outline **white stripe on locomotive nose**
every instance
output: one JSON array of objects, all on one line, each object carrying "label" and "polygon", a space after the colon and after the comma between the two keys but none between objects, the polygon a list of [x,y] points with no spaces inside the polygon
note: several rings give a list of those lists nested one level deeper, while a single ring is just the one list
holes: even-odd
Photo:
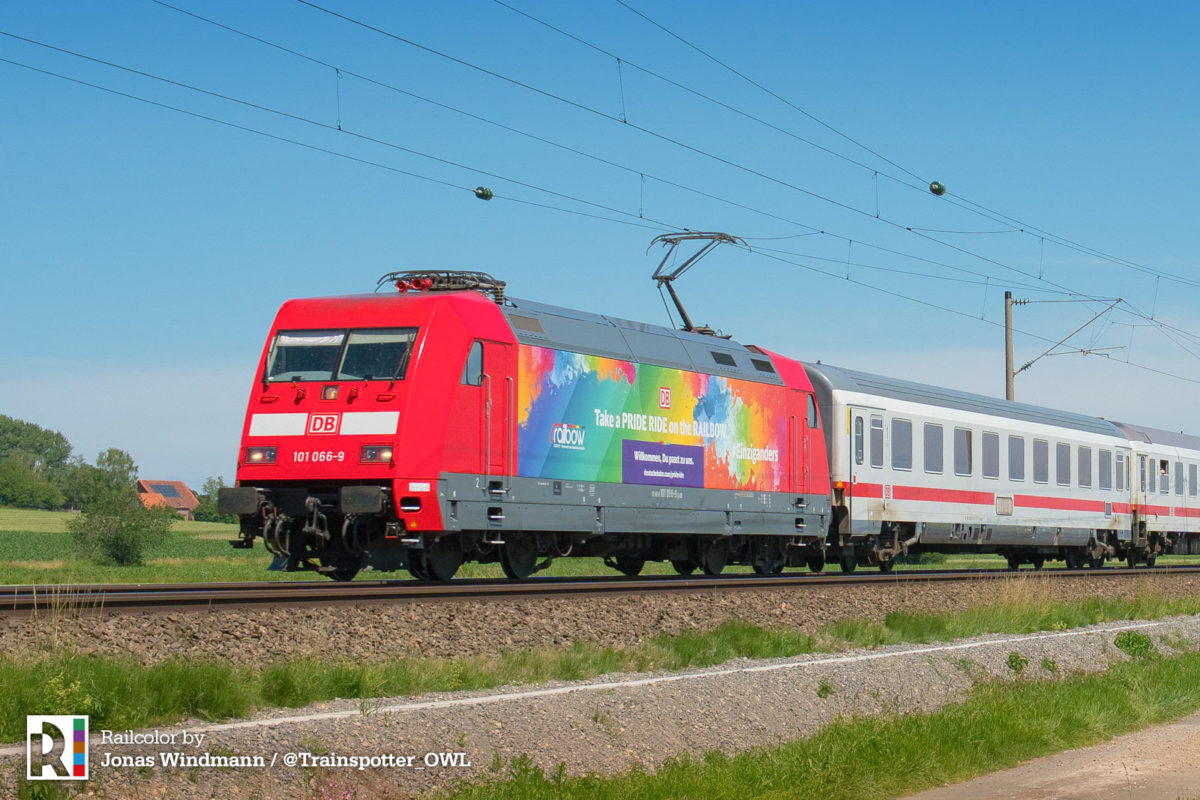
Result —
[{"label": "white stripe on locomotive nose", "polygon": [[304,435],[308,413],[275,413],[273,414],[253,414],[248,436],[281,436]]},{"label": "white stripe on locomotive nose", "polygon": [[343,435],[357,435],[396,434],[399,418],[399,412],[392,411],[390,412],[343,412],[339,433]]}]

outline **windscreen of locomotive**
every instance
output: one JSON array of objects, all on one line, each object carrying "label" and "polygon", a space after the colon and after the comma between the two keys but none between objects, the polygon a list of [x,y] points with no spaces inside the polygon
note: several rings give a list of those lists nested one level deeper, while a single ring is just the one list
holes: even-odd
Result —
[{"label": "windscreen of locomotive", "polygon": [[342,380],[403,379],[411,346],[416,334],[416,329],[369,329],[350,331],[337,377]]},{"label": "windscreen of locomotive", "polygon": [[336,330],[279,332],[273,344],[267,378],[272,381],[305,381],[395,379],[403,378],[416,328],[398,329],[363,329],[347,331]]},{"label": "windscreen of locomotive", "polygon": [[268,371],[268,379],[272,381],[311,381],[330,380],[338,364],[345,338],[345,331],[291,331],[278,333],[273,346]]}]

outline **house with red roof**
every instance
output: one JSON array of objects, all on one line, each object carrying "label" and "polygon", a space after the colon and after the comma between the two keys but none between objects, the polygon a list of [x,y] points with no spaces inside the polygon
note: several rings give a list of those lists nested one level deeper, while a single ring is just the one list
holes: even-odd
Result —
[{"label": "house with red roof", "polygon": [[199,500],[194,493],[184,482],[178,481],[146,480],[138,480],[137,487],[139,498],[145,507],[166,506],[173,509],[186,519],[190,520],[194,519],[194,512],[199,504]]}]

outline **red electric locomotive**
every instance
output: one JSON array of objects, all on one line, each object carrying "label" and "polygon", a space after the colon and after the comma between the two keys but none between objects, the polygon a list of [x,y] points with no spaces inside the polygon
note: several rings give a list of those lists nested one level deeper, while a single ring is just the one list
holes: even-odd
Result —
[{"label": "red electric locomotive", "polygon": [[525,578],[557,556],[598,555],[624,574],[637,574],[647,560],[670,560],[680,573],[719,573],[727,563],[747,564],[766,574],[790,564],[821,568],[831,505],[825,443],[811,383],[801,364],[727,339],[507,298],[503,283],[481,273],[417,271],[385,275],[375,294],[288,301],[279,311],[262,354],[243,429],[236,488],[221,490],[220,508],[240,517],[242,548],[261,538],[286,570],[314,569],[346,581],[365,568],[387,571],[405,568],[420,579],[448,580],[464,561],[499,561],[510,578]]}]

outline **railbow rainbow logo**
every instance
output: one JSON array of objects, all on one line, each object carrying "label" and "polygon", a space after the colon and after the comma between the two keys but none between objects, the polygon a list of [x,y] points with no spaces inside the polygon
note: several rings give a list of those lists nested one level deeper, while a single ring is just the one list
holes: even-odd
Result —
[{"label": "railbow rainbow logo", "polygon": [[770,491],[783,487],[787,424],[784,410],[787,388],[534,346],[520,347],[518,393],[519,475],[530,477],[689,487]]}]

